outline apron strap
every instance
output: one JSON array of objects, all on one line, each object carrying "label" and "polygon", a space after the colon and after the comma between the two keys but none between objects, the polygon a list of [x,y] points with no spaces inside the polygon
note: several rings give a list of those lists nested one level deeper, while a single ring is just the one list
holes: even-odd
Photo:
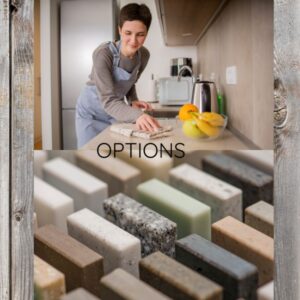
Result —
[{"label": "apron strap", "polygon": [[119,42],[115,43],[118,45],[114,45],[116,44],[112,42],[110,42],[109,47],[113,55],[113,67],[117,67],[119,66],[120,56],[120,49],[121,43]]}]

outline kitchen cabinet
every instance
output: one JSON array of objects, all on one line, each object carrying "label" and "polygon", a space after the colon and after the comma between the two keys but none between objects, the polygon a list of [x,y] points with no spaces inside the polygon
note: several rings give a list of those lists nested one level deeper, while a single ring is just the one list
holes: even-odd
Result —
[{"label": "kitchen cabinet", "polygon": [[159,19],[165,43],[168,46],[179,46],[196,45],[202,36],[224,6],[228,0],[183,0],[155,0]]}]

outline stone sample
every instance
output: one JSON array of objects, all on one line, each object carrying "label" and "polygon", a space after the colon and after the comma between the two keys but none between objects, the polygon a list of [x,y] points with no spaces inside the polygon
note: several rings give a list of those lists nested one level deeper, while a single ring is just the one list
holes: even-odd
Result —
[{"label": "stone sample", "polygon": [[34,193],[33,197],[34,205],[34,209],[37,214],[37,221],[40,227],[48,224],[52,224],[56,226],[65,232],[67,232],[66,219],[68,215],[74,213],[74,202],[72,198],[37,177],[34,177]]},{"label": "stone sample", "polygon": [[257,292],[258,300],[273,300],[274,298],[274,283],[275,282],[271,281],[258,289]]},{"label": "stone sample", "polygon": [[65,278],[64,274],[57,270],[34,254],[34,300],[56,300],[60,298],[65,292]]},{"label": "stone sample", "polygon": [[175,256],[175,242],[177,234],[177,225],[173,222],[131,198],[121,193],[103,201],[103,206],[106,219],[138,238],[141,242],[142,257],[150,254],[158,250],[170,256]]},{"label": "stone sample", "polygon": [[271,205],[263,201],[260,201],[248,207],[245,211],[245,223],[250,226],[256,229],[273,238],[274,234],[274,207]]},{"label": "stone sample", "polygon": [[110,156],[106,158],[99,157],[96,151],[85,151],[76,151],[76,161],[78,166],[82,169],[103,181],[108,184],[108,195],[112,196],[118,193],[123,193],[129,196],[134,197],[136,192],[136,187],[141,181],[141,172],[136,168],[125,162],[120,159]]},{"label": "stone sample", "polygon": [[60,298],[60,300],[100,300],[100,298],[96,297],[95,296],[84,289],[82,288],[77,288],[77,289],[72,291]]},{"label": "stone sample", "polygon": [[273,178],[269,175],[258,170],[232,157],[221,154],[213,154],[206,157],[202,160],[203,168],[204,171],[209,173],[216,177],[233,185],[242,190],[243,194],[243,210],[247,207],[255,203],[260,200],[263,200],[269,203],[273,204]]},{"label": "stone sample", "polygon": [[180,263],[160,252],[156,252],[144,258],[140,262],[140,278],[147,283],[173,299],[180,300],[217,300],[222,299],[222,295],[223,291],[222,287]]},{"label": "stone sample", "polygon": [[48,225],[38,229],[35,234],[34,243],[34,250],[36,254],[59,270],[65,274],[66,278],[66,286],[68,292],[79,287],[83,287],[94,294],[99,296],[99,281],[103,274],[103,259],[100,255],[66,234],[60,231],[52,225]]},{"label": "stone sample", "polygon": [[178,238],[184,237],[192,233],[196,233],[210,240],[211,230],[211,211],[210,207],[174,188],[156,179],[152,179],[139,185],[137,188],[138,196],[138,201],[171,220],[177,224],[177,230]]},{"label": "stone sample", "polygon": [[48,152],[43,150],[34,150],[34,164],[33,162],[34,170],[34,175],[40,178],[43,178],[43,174],[42,169],[43,165],[48,159]]},{"label": "stone sample", "polygon": [[101,299],[104,300],[166,300],[171,298],[169,298],[145,283],[136,278],[130,274],[123,270],[118,268],[109,274],[103,277],[100,282],[101,288]]},{"label": "stone sample", "polygon": [[77,211],[83,208],[87,208],[103,216],[103,211],[102,204],[103,200],[107,198],[108,194],[108,188],[107,184],[65,160],[61,158],[55,158],[44,164],[43,169],[45,181],[46,181],[74,199],[74,209]]},{"label": "stone sample", "polygon": [[38,228],[37,215],[34,211],[33,216],[33,229],[34,233]]},{"label": "stone sample", "polygon": [[211,208],[211,213],[212,223],[227,216],[231,216],[242,221],[242,191],[239,189],[209,174],[195,168],[187,164],[183,164],[170,170],[170,184],[179,190],[198,200],[207,205]]},{"label": "stone sample", "polygon": [[256,300],[256,291],[258,283],[258,272],[256,266],[211,242],[195,234],[176,241],[176,260],[182,263],[206,277],[223,286],[224,292],[224,300],[234,300],[241,298],[248,300]]},{"label": "stone sample", "polygon": [[68,231],[70,235],[78,240],[104,257],[104,273],[106,274],[117,268],[121,268],[138,277],[139,276],[138,263],[141,257],[141,245],[140,240],[98,215],[87,209],[84,209],[69,216],[67,220]]},{"label": "stone sample", "polygon": [[226,217],[212,225],[212,241],[220,246],[250,262],[257,266],[259,274],[259,285],[262,285],[273,279],[274,259],[274,242],[272,238],[235,219],[231,217]]},{"label": "stone sample", "polygon": [[145,181],[154,178],[167,182],[169,175],[169,171],[173,166],[173,159],[168,156],[167,154],[163,153],[161,155],[156,153],[155,151],[148,147],[147,152],[147,157],[142,150],[140,154],[138,150],[132,150],[131,152],[127,147],[124,151],[115,153],[119,159],[120,158],[141,171],[142,179],[140,180]]}]

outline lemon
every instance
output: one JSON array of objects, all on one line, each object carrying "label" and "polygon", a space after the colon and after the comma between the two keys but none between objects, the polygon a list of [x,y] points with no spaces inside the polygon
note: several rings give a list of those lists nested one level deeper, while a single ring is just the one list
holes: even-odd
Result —
[{"label": "lemon", "polygon": [[220,127],[224,125],[224,118],[219,114],[212,112],[206,112],[199,114],[199,118],[204,121],[208,123],[212,126],[216,127]]}]

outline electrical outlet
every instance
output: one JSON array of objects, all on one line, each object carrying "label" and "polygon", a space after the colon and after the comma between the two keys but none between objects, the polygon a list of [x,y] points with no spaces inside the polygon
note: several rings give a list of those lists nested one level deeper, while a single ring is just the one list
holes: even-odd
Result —
[{"label": "electrical outlet", "polygon": [[231,66],[226,68],[226,83],[230,85],[236,85],[237,83],[237,71],[236,66]]}]

